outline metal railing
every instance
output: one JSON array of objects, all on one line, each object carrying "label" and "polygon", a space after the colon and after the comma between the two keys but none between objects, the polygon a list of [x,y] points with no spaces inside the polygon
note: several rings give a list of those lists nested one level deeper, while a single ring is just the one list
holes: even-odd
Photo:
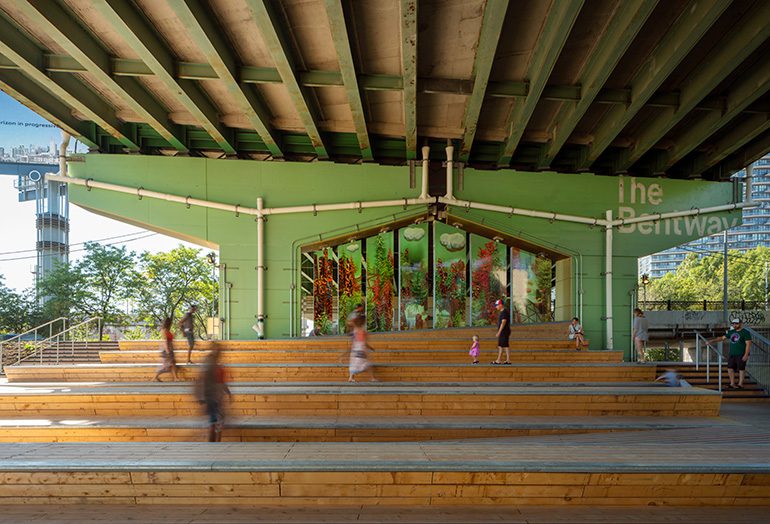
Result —
[{"label": "metal railing", "polygon": [[695,358],[696,370],[699,370],[701,357],[700,356],[702,347],[706,347],[706,382],[710,384],[710,376],[711,358],[713,352],[718,364],[718,391],[722,392],[722,364],[724,359],[723,354],[723,342],[719,342],[719,346],[718,349],[712,345],[710,341],[705,338],[702,334],[696,331],[696,347]]},{"label": "metal railing", "polygon": [[770,340],[765,336],[754,329],[743,327],[751,334],[752,338],[750,349],[750,357],[747,363],[746,370],[753,380],[757,382],[766,392],[770,392]]},{"label": "metal railing", "polygon": [[96,331],[97,335],[101,326],[102,317],[93,317],[72,326],[52,336],[41,341],[37,342],[32,345],[32,351],[18,361],[21,362],[39,358],[39,363],[43,364],[43,356],[45,351],[55,347],[55,361],[58,365],[60,358],[60,352],[62,347],[69,343],[71,355],[73,357],[76,343],[81,341],[85,344],[86,350],[88,347],[88,336],[78,340],[72,335],[84,330],[89,325],[96,323]]},{"label": "metal railing", "polygon": [[[639,300],[638,307],[646,311],[722,311],[724,306],[723,301],[710,301],[706,300],[696,301],[666,300]],[[763,301],[739,300],[733,300],[728,302],[728,309],[736,311],[762,311],[766,310],[766,303]]]},{"label": "metal railing", "polygon": [[54,327],[55,324],[61,322],[61,330],[65,332],[68,319],[67,317],[59,317],[55,319],[30,329],[9,339],[0,342],[0,373],[2,373],[6,363],[12,362],[14,358],[12,351],[15,349],[15,353],[16,363],[20,363],[22,359],[34,351],[34,345],[40,337],[40,332],[48,328],[48,338],[53,337]]}]

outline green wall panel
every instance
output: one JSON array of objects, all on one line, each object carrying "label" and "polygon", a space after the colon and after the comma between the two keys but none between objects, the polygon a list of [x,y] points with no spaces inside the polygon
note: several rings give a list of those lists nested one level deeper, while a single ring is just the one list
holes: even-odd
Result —
[{"label": "green wall panel", "polygon": [[[72,176],[256,208],[256,198],[262,195],[266,207],[273,207],[416,197],[420,189],[408,189],[408,167],[333,164],[328,162],[296,163],[88,154],[83,162],[71,162],[69,171]],[[603,219],[608,208],[614,216],[627,217],[730,203],[733,196],[731,184],[694,181],[507,171],[481,171],[465,169],[464,188],[454,192],[458,198],[549,212],[557,212]],[[231,285],[231,337],[252,339],[256,310],[256,224],[254,217],[215,210],[202,209],[164,201],[72,186],[69,194],[72,202],[102,214],[220,250],[220,260],[228,266],[227,280]],[[342,230],[355,231],[356,224],[386,224],[406,212],[399,205],[393,208],[271,216],[265,225],[266,303],[266,336],[273,337],[287,336],[294,316],[290,302],[298,303],[299,293],[291,287],[299,246],[339,235]],[[582,318],[593,348],[604,347],[604,228],[466,209],[454,205],[450,213],[567,256],[582,255],[581,275],[583,294]],[[740,223],[739,212],[710,215],[623,228],[615,231],[613,265],[615,348],[629,348],[629,312],[636,281],[636,258]],[[414,206],[414,214],[425,210],[425,206]]]}]

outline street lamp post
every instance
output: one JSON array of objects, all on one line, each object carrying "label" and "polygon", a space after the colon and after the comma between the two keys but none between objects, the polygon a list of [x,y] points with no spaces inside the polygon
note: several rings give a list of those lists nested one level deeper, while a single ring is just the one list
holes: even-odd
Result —
[{"label": "street lamp post", "polygon": [[649,274],[645,273],[641,275],[641,282],[643,290],[643,296],[644,308],[646,309],[647,305],[647,301],[646,288],[650,281],[650,279]]}]

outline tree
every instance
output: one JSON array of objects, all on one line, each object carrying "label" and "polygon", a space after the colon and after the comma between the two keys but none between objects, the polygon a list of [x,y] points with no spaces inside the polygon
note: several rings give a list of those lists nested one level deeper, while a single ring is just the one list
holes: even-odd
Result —
[{"label": "tree", "polygon": [[80,317],[80,318],[101,317],[99,339],[101,340],[105,323],[121,322],[126,316],[117,306],[119,301],[132,298],[140,284],[139,276],[136,270],[136,255],[125,247],[107,246],[92,242],[86,242],[84,257],[76,263],[62,264],[56,267],[39,285],[39,292],[47,298],[46,311],[49,315]]},{"label": "tree", "polygon": [[203,319],[216,303],[218,292],[218,283],[211,273],[212,267],[205,257],[200,255],[200,250],[179,246],[171,251],[153,254],[145,251],[141,256],[141,273],[142,283],[137,296],[138,313],[142,319],[158,325],[167,317],[174,319],[180,312],[192,304],[198,305],[198,321],[204,328]]},{"label": "tree", "polygon": [[[697,301],[721,301],[723,293],[723,253],[714,253],[699,257],[696,253],[690,253],[676,270],[650,282],[647,293],[650,300]],[[728,254],[728,299],[765,302],[766,298],[765,293],[765,272],[766,264],[770,264],[770,248],[760,247],[743,253],[731,250]]]},{"label": "tree", "polygon": [[3,277],[0,275],[0,331],[7,333],[20,333],[38,324],[40,319],[39,309],[36,303],[33,290],[26,290],[20,293],[8,288],[3,282]]}]

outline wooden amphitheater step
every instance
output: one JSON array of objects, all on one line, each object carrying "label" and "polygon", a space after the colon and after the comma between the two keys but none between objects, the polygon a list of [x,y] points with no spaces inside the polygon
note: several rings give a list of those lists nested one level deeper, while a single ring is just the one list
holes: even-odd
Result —
[{"label": "wooden amphitheater step", "polygon": [[[0,504],[62,504],[86,502],[108,504],[192,504],[270,506],[358,506],[371,504],[409,506],[562,505],[625,506],[673,505],[678,506],[749,506],[770,504],[770,453],[761,432],[745,433],[727,427],[653,431],[625,432],[620,439],[616,434],[582,434],[457,441],[360,443],[271,442],[267,443],[0,443]],[[730,461],[714,460],[729,455]]]},{"label": "wooden amphitheater step", "polygon": [[[657,367],[657,373],[661,374],[668,369],[675,369],[680,376],[693,386],[715,390],[719,389],[719,367],[712,364],[708,372],[705,363],[700,365],[698,370],[694,363],[658,362]],[[725,364],[722,369],[722,390],[723,400],[730,402],[770,402],[770,394],[747,373],[743,389],[729,389],[729,375]]]},{"label": "wooden amphitheater step", "polygon": [[[397,364],[382,364],[375,367],[377,380],[384,382],[635,382],[651,381],[655,379],[655,366],[620,363],[517,363],[510,365],[473,364],[401,363]],[[127,382],[150,381],[154,376],[158,365],[139,363],[117,364],[86,364],[45,366],[11,366],[6,369],[6,375],[10,383],[21,382],[94,381]],[[348,375],[347,364],[305,363],[265,363],[261,364],[226,364],[224,368],[229,381],[237,382],[330,382],[347,380]],[[203,369],[201,365],[178,365],[179,380],[193,381]]]},{"label": "wooden amphitheater step", "polygon": [[[276,417],[259,417],[228,419],[222,434],[222,442],[359,442],[418,441],[546,435],[713,427],[725,424],[717,417],[493,417],[310,417],[298,418]],[[97,419],[91,418],[79,420],[60,418],[42,420],[21,418],[3,420],[0,426],[0,442],[197,442],[207,440],[207,428],[205,418],[176,417],[171,418],[124,417]]]},{"label": "wooden amphitheater step", "polygon": [[[332,350],[341,351],[350,346],[350,337],[316,337],[303,339],[260,341],[196,341],[195,350],[209,350],[216,346],[221,350],[262,351],[289,351],[300,352],[318,350]],[[370,344],[377,350],[423,351],[434,350],[452,350],[467,353],[470,346],[470,339],[433,339],[403,338],[399,340],[370,340]],[[510,339],[510,350],[575,350],[573,342],[563,339]],[[120,350],[125,351],[143,350],[160,351],[160,342],[155,340],[120,343]],[[483,352],[497,352],[497,339],[481,339],[480,345]],[[177,351],[187,351],[187,341],[176,339],[174,346]]]},{"label": "wooden amphitheater step", "polygon": [[[223,363],[259,363],[274,362],[333,363],[338,361],[343,349],[274,350],[249,350],[223,349],[221,358]],[[557,362],[569,363],[590,362],[623,362],[623,351],[576,351],[572,349],[522,350],[515,349],[511,351],[511,360],[518,363]],[[433,350],[391,350],[379,348],[372,357],[379,363],[437,362],[470,363],[467,348],[452,350],[441,349]],[[157,363],[159,358],[159,350],[146,350],[100,351],[100,362],[105,363]],[[486,363],[496,358],[497,352],[490,349],[483,349],[479,360]],[[204,362],[207,351],[195,349],[192,354],[192,362],[199,363]],[[187,350],[180,347],[176,350],[179,362],[186,360]]]},{"label": "wooden amphitheater step", "polygon": [[[526,385],[505,383],[495,384],[459,383],[440,385],[383,383],[377,384],[305,384],[278,383],[253,385],[230,385],[234,396],[227,409],[234,416],[521,416],[529,415],[546,416],[718,416],[722,396],[717,392],[696,388],[668,388],[651,385],[631,385],[612,383],[583,384],[571,386],[547,383]],[[23,413],[27,416],[97,416],[190,416],[198,413],[200,409],[189,384],[170,384],[82,385],[70,383],[57,386],[42,384],[11,384],[0,386],[0,417],[7,418]]]}]

